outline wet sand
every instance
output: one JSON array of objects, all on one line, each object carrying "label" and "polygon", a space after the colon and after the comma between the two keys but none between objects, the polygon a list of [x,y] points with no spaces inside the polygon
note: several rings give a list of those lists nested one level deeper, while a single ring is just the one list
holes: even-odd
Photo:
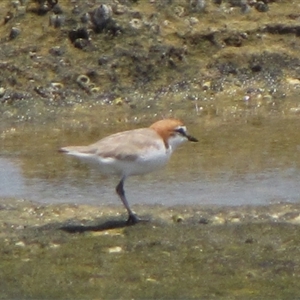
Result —
[{"label": "wet sand", "polygon": [[133,207],[141,216],[150,218],[149,222],[141,223],[134,226],[125,226],[126,214],[121,206],[98,206],[62,204],[56,205],[45,205],[14,199],[0,199],[1,234],[0,238],[1,250],[0,287],[2,292],[1,299],[118,299],[171,298],[248,299],[296,299],[299,292],[298,285],[300,273],[299,262],[300,239],[299,234],[300,204],[276,204],[265,206],[220,207],[216,206],[180,206],[172,207],[139,205]]}]

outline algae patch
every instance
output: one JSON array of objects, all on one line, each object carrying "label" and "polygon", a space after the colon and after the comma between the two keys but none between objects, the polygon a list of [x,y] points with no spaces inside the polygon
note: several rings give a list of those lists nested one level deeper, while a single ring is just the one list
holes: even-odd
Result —
[{"label": "algae patch", "polygon": [[[88,206],[83,206],[74,212],[74,218],[70,218],[65,213],[67,206],[62,206],[62,218],[51,221],[55,214],[50,206],[41,207],[39,212],[48,211],[49,221],[40,220],[34,225],[22,226],[21,221],[18,228],[9,225],[9,215],[3,214],[2,235],[0,239],[1,258],[0,267],[0,287],[3,298],[50,299],[89,299],[94,298],[109,299],[190,298],[249,299],[257,297],[267,299],[297,298],[298,292],[298,284],[300,273],[299,249],[300,243],[298,219],[299,205],[277,205],[265,207],[213,208],[196,208],[190,209],[179,207],[170,209],[152,208],[156,218],[150,222],[127,227],[119,218],[111,217],[92,218],[92,214],[97,215],[99,208],[92,209]],[[29,203],[16,204],[8,206],[3,204],[2,211],[6,209],[24,210]],[[184,218],[180,223],[172,221],[172,214],[184,214]],[[215,215],[225,219],[222,223],[216,222]],[[247,219],[238,217],[247,214]],[[208,222],[203,222],[204,216]],[[17,221],[10,220],[11,224]]]}]

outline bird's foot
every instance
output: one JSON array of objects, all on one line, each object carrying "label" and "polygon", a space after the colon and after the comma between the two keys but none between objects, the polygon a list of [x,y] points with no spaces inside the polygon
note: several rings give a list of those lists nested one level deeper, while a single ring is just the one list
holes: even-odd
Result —
[{"label": "bird's foot", "polygon": [[140,222],[149,222],[149,219],[143,219],[139,218],[136,214],[130,214],[126,223],[128,224],[126,225],[134,225]]}]

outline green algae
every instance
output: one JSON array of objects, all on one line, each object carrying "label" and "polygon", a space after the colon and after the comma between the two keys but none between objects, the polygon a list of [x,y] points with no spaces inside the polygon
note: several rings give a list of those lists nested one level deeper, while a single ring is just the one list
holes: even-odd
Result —
[{"label": "green algae", "polygon": [[[195,298],[224,299],[290,299],[298,296],[298,280],[300,275],[299,262],[299,244],[298,225],[261,223],[232,224],[217,226],[194,224],[163,224],[155,222],[124,228],[119,235],[101,234],[97,231],[70,234],[54,228],[40,229],[37,236],[33,233],[36,229],[27,229],[27,236],[23,233],[23,244],[14,243],[8,238],[1,241],[1,257],[0,288],[2,292],[2,299],[123,299],[152,299],[156,298],[191,299]],[[117,246],[118,252],[107,251]]]}]

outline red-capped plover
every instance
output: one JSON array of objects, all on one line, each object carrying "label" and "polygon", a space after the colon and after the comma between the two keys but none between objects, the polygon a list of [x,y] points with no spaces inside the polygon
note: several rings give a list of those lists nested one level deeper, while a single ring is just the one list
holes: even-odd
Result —
[{"label": "red-capped plover", "polygon": [[134,224],[140,220],[137,216],[131,209],[126,198],[124,188],[124,181],[129,176],[144,174],[151,172],[165,165],[168,161],[173,151],[182,143],[186,141],[198,142],[198,140],[187,133],[186,128],[180,120],[174,119],[166,119],[155,122],[148,128],[141,128],[117,133],[106,137],[93,144],[86,146],[72,146],[60,148],[60,152],[75,156],[83,161],[99,166],[100,171],[105,174],[120,175],[120,181],[116,187],[116,191],[123,203],[128,213],[129,217],[127,223]]}]

